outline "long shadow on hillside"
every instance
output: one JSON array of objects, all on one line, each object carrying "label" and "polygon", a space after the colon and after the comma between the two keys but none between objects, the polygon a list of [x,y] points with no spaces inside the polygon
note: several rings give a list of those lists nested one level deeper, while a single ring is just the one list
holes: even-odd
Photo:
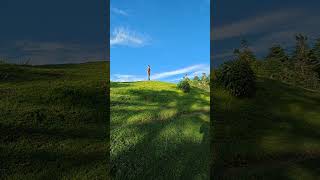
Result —
[{"label": "long shadow on hillside", "polygon": [[65,77],[65,73],[63,71],[59,71],[54,69],[43,69],[37,68],[30,66],[26,66],[7,64],[4,64],[0,65],[0,82],[18,83],[19,82],[27,82],[39,80],[56,80]]},{"label": "long shadow on hillside", "polygon": [[[7,119],[2,119],[0,123],[0,141],[1,145],[0,166],[0,179],[19,175],[23,178],[26,174],[34,176],[30,179],[60,178],[58,176],[64,177],[82,175],[89,175],[88,179],[94,179],[94,177],[98,177],[97,173],[108,172],[108,150],[109,142],[107,117],[110,115],[107,109],[109,96],[107,98],[105,84],[101,86],[96,86],[96,83],[85,86],[69,85],[73,82],[62,84],[58,87],[44,91],[42,89],[32,88],[36,93],[22,94],[14,94],[18,97],[11,97],[13,104],[16,103],[20,106],[0,110],[2,114]],[[96,171],[98,167],[101,171]],[[102,179],[106,178],[106,173]]]},{"label": "long shadow on hillside", "polygon": [[[5,179],[6,175],[11,175],[19,179],[60,179],[64,178],[71,179],[75,177],[80,178],[80,174],[82,175],[81,178],[86,178],[91,179],[96,178],[101,176],[101,179],[108,177],[107,170],[108,162],[106,158],[106,154],[105,149],[97,149],[93,151],[79,152],[75,150],[67,150],[60,151],[57,146],[56,149],[48,148],[44,148],[39,146],[37,149],[30,149],[29,147],[25,147],[24,151],[14,151],[9,154],[2,154],[2,160],[6,160],[1,169],[2,173],[0,176]],[[8,158],[13,158],[15,159],[6,159],[4,155],[8,155]]]},{"label": "long shadow on hillside", "polygon": [[124,82],[118,83],[119,82],[114,83],[116,82],[111,82],[111,87],[113,88],[117,88],[128,87],[132,85],[132,83],[130,82]]},{"label": "long shadow on hillside", "polygon": [[320,153],[317,149],[320,145],[319,139],[320,135],[319,131],[320,109],[319,105],[320,101],[320,95],[315,93],[296,88],[274,81],[263,79],[259,84],[258,93],[254,99],[241,99],[233,98],[227,95],[222,95],[221,90],[217,89],[217,94],[213,93],[214,107],[212,126],[213,132],[212,143],[214,151],[214,164],[212,167],[212,176],[221,179],[225,178],[234,179],[242,177],[251,178],[277,178],[290,179],[288,173],[292,172],[294,168],[299,168],[301,172],[311,176],[320,174],[313,162],[320,159]]},{"label": "long shadow on hillside", "polygon": [[[126,111],[122,110],[123,114],[128,114],[122,117],[124,121],[142,113],[147,113],[152,116],[149,121],[143,122],[144,121],[123,125],[121,129],[125,128],[137,132],[143,136],[133,145],[125,146],[123,150],[111,158],[112,174],[116,179],[126,178],[137,179],[149,179],[162,177],[163,179],[174,178],[194,178],[196,177],[204,179],[208,178],[208,163],[207,158],[209,154],[209,133],[208,131],[209,123],[200,116],[206,113],[209,117],[209,112],[205,110],[194,110],[192,106],[196,100],[199,106],[209,106],[209,103],[201,98],[197,89],[193,93],[182,95],[176,92],[164,90],[160,91],[152,90],[132,90],[128,93],[136,98],[134,99],[140,103],[129,103],[128,106],[132,105],[136,106],[136,110],[132,109]],[[196,128],[198,132],[203,134],[203,138],[202,142],[195,142],[190,139],[182,139],[179,143],[171,139],[163,140],[166,142],[159,141],[159,137],[162,137],[163,133],[173,129],[173,134],[182,135],[186,127]],[[167,109],[176,109],[176,113],[167,117],[161,117],[161,112]],[[148,107],[151,103],[151,108],[146,110],[138,109],[142,106]],[[121,126],[121,124],[112,122],[111,126]],[[116,141],[111,143],[117,145],[122,142]],[[117,113],[113,108],[111,113]],[[173,102],[174,106],[168,104]],[[115,101],[110,103],[118,104]]]}]

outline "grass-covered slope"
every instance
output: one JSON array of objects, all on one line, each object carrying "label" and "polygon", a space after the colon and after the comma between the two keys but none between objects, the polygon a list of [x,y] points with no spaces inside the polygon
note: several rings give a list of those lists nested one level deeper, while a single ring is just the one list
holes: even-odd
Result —
[{"label": "grass-covered slope", "polygon": [[255,97],[248,99],[241,99],[233,97],[224,90],[217,88],[212,89],[212,97],[214,106],[212,114],[212,139],[214,151],[213,153],[214,161],[213,172],[215,176],[220,176],[218,179],[225,179],[221,177],[222,176],[228,179],[316,179],[320,177],[320,171],[319,167],[320,157],[320,92],[314,92],[291,86],[275,81],[264,79],[259,79],[257,93]]},{"label": "grass-covered slope", "polygon": [[24,66],[1,64],[0,67],[0,179],[96,179],[103,179],[107,178],[108,161],[108,138],[107,130],[108,126],[107,95],[108,63],[99,62],[73,65]]},{"label": "grass-covered slope", "polygon": [[112,173],[115,179],[209,179],[209,155],[210,150],[208,138],[209,134],[209,92],[194,88],[190,92],[185,94],[181,91],[176,89],[176,85],[162,82],[136,82],[132,83],[111,83],[111,157]]}]

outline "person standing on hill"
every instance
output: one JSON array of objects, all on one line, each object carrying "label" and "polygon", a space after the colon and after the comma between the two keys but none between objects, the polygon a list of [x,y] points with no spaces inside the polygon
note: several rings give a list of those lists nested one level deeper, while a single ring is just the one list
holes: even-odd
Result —
[{"label": "person standing on hill", "polygon": [[148,80],[150,80],[150,76],[151,70],[150,65],[148,65],[147,72],[148,76]]}]

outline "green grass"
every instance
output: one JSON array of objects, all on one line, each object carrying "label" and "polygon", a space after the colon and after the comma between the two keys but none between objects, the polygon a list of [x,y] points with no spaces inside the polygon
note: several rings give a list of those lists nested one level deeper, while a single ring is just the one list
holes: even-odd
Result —
[{"label": "green grass", "polygon": [[108,176],[108,115],[108,99],[107,92],[108,86],[107,81],[109,64],[98,61],[97,63],[91,63],[71,65],[23,66],[4,64],[0,64],[0,179],[106,179]]},{"label": "green grass", "polygon": [[107,179],[109,167],[115,179],[187,179],[208,179],[210,153],[214,158],[213,174],[220,179],[300,179],[315,179],[320,176],[319,164],[320,160],[320,92],[306,90],[267,79],[259,79],[257,95],[253,98],[241,99],[232,97],[223,89],[215,88],[212,92],[213,106],[211,126],[213,153],[209,150],[209,122],[210,108],[208,91],[195,88],[189,93],[182,93],[174,84],[159,82],[111,83],[111,146],[110,150],[111,168],[109,164],[109,133],[107,84],[109,64],[100,62],[72,65],[24,66],[0,64],[0,179]]},{"label": "green grass", "polygon": [[212,131],[213,159],[212,174],[218,179],[304,179],[316,179],[320,177],[320,130],[320,92],[311,91],[300,88],[298,88],[275,81],[260,78],[258,81],[258,90],[255,98],[245,99],[241,99],[233,97],[223,89],[215,88],[212,91],[213,108],[211,129]]},{"label": "green grass", "polygon": [[111,138],[111,173],[115,179],[209,179],[209,158],[210,151],[209,138],[209,126],[210,104],[209,92],[193,87],[190,93],[184,93],[176,88],[175,84],[160,82],[135,82],[133,83],[111,83],[111,124],[110,128]]}]

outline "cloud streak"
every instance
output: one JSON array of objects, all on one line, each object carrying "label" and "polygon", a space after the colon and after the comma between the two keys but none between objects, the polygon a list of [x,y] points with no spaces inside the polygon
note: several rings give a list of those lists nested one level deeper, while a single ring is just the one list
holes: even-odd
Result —
[{"label": "cloud streak", "polygon": [[187,74],[191,72],[208,72],[209,66],[201,64],[199,65],[195,65],[191,66],[176,70],[172,71],[165,72],[161,73],[156,73],[158,74],[153,75],[153,79],[158,80],[158,79],[162,79],[178,75]]},{"label": "cloud streak", "polygon": [[270,31],[270,29],[276,26],[279,28],[279,27],[283,27],[291,21],[295,21],[297,17],[303,16],[303,12],[293,9],[286,9],[288,10],[283,10],[276,12],[272,12],[262,15],[256,16],[252,18],[242,20],[225,25],[220,27],[215,28],[214,27],[212,32],[211,33],[211,37],[215,40],[223,40],[231,38],[240,37],[245,35]]},{"label": "cloud streak", "polygon": [[129,14],[125,11],[124,10],[113,7],[111,7],[111,12],[112,12],[116,14],[124,16],[128,16]]},{"label": "cloud streak", "polygon": [[128,29],[121,27],[117,27],[119,28],[115,28],[110,39],[110,44],[112,47],[117,46],[122,46],[137,47],[141,47],[146,46],[149,40],[148,36],[139,34]]},{"label": "cloud streak", "polygon": [[[164,80],[171,82],[180,80],[185,74],[189,74],[187,75],[191,78],[195,76],[196,75],[200,76],[203,73],[209,74],[210,72],[210,67],[209,65],[201,64],[197,64],[199,65],[194,65],[171,71],[168,71],[159,73],[151,74],[151,79],[154,80]],[[148,79],[144,76],[134,75],[114,74],[114,75],[110,77],[112,78],[111,80],[115,82],[125,82],[142,81]],[[172,78],[168,80],[167,80],[168,78]],[[181,77],[176,77],[179,76]]]},{"label": "cloud streak", "polygon": [[22,59],[31,59],[30,63],[34,65],[51,64],[77,63],[93,61],[105,61],[106,60],[105,44],[101,43],[100,44],[80,43],[61,42],[45,41],[38,41],[20,40],[15,42],[5,43],[1,43],[0,54],[0,58],[6,59],[10,63],[20,63],[19,61]]},{"label": "cloud streak", "polygon": [[[250,43],[250,47],[255,54],[259,57],[265,56],[272,45],[278,44],[290,51],[296,41],[294,36],[298,33],[302,33],[308,36],[311,41],[320,36],[320,33],[314,30],[320,28],[320,22],[317,20],[318,16],[312,12],[307,12],[302,10],[288,9],[282,9],[281,11],[275,12],[269,12],[262,15],[257,15],[251,18],[242,20],[220,27],[214,28],[211,33],[212,37],[211,42],[216,43],[215,41],[220,41],[215,48],[215,52],[219,50],[220,53],[213,53],[211,56],[214,65],[220,64],[232,58],[234,48],[239,48],[234,46],[233,38],[251,38]],[[230,42],[229,47],[218,48],[220,43],[224,43],[226,42]],[[253,36],[258,35],[257,38]]]},{"label": "cloud streak", "polygon": [[134,75],[117,74],[116,74],[113,75],[111,80],[115,82],[127,82],[142,81],[143,79],[143,77],[141,77]]}]

